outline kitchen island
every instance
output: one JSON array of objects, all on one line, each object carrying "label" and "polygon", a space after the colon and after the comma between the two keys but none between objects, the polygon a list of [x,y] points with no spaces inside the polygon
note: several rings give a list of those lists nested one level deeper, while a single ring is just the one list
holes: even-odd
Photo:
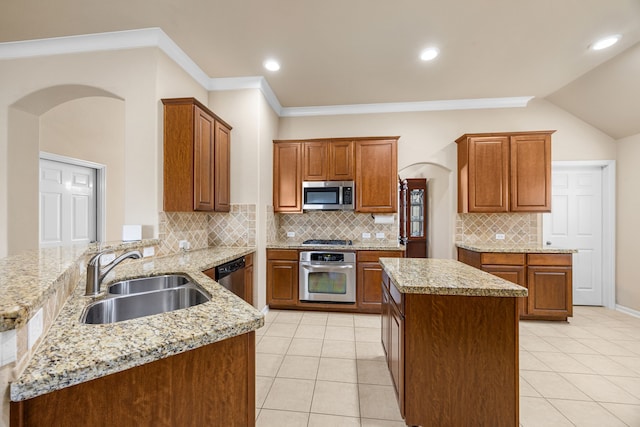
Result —
[{"label": "kitchen island", "polygon": [[408,426],[452,426],[481,425],[517,427],[519,423],[518,299],[527,295],[527,289],[454,260],[425,259],[380,258],[383,270],[382,340],[402,415]]},{"label": "kitchen island", "polygon": [[179,273],[184,274],[207,291],[211,298],[208,302],[185,309],[115,323],[96,325],[84,324],[79,321],[82,309],[95,298],[85,297],[83,282],[75,288],[24,370],[11,385],[11,425],[194,425],[253,425],[255,418],[255,330],[264,324],[263,314],[206,276],[203,271],[252,252],[254,248],[209,248],[167,256],[123,262],[104,282],[103,287],[116,280]]}]

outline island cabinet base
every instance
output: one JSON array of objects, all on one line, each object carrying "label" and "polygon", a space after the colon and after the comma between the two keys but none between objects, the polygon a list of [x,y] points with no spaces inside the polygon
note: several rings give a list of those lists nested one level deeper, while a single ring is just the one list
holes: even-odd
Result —
[{"label": "island cabinet base", "polygon": [[211,344],[173,356],[23,401],[11,403],[11,427],[48,426],[90,426],[94,427],[131,426],[168,427],[235,426],[242,427],[255,425],[255,333],[252,332]]},{"label": "island cabinet base", "polygon": [[[453,427],[477,425],[518,427],[519,423],[518,311],[518,299],[507,297],[451,296],[423,294],[399,294],[391,282],[389,293],[382,300],[392,307],[383,307],[383,344],[386,340],[387,359],[397,392],[401,412],[408,426],[428,426]],[[390,325],[384,326],[385,318]]]}]

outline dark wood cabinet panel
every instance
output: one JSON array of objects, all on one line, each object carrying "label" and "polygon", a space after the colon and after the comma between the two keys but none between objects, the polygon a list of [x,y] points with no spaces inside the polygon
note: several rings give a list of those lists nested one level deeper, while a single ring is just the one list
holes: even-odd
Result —
[{"label": "dark wood cabinet panel", "polygon": [[270,307],[279,308],[295,307],[298,303],[298,278],[299,274],[298,267],[298,254],[297,250],[267,250],[267,303]]},{"label": "dark wood cabinet panel", "polygon": [[458,152],[458,212],[496,213],[503,212],[551,212],[551,134],[555,131],[537,131],[533,132],[478,134],[465,134],[456,140]]},{"label": "dark wood cabinet panel", "polygon": [[572,271],[571,267],[548,266],[528,266],[528,287],[529,291],[528,302],[528,314],[542,318],[559,318],[565,320],[572,315]]},{"label": "dark wood cabinet panel", "polygon": [[365,313],[381,313],[381,308],[382,294],[380,286],[382,279],[382,268],[379,262],[379,258],[384,257],[402,257],[403,253],[399,251],[357,251],[357,270],[356,274],[357,288],[356,292],[357,296],[358,311]]},{"label": "dark wood cabinet panel", "polygon": [[551,208],[551,162],[551,136],[547,134],[534,134],[532,135],[515,135],[511,137],[510,145],[511,163],[511,181],[510,185],[511,193],[511,199],[510,212],[550,212]]},{"label": "dark wood cabinet panel", "polygon": [[354,181],[354,141],[349,141],[337,140],[329,142],[328,169],[328,180],[345,181]]},{"label": "dark wood cabinet panel", "polygon": [[328,157],[328,144],[321,141],[306,141],[302,143],[303,145],[303,162],[304,160],[303,177],[303,181],[324,181],[328,179],[328,170],[329,166]]},{"label": "dark wood cabinet panel", "polygon": [[274,212],[302,212],[302,170],[303,166],[302,161],[302,142],[274,142],[273,175],[273,200]]},{"label": "dark wood cabinet panel", "polygon": [[231,127],[200,103],[193,98],[178,98],[176,99],[163,99],[164,109],[164,128],[163,209],[168,212],[175,211],[181,212],[202,211],[229,211],[230,201],[230,135]]},{"label": "dark wood cabinet panel", "polygon": [[254,278],[254,266],[253,262],[254,254],[249,254],[245,256],[245,276],[244,280],[245,288],[245,299],[249,304],[253,305]]},{"label": "dark wood cabinet panel", "polygon": [[398,184],[397,171],[397,139],[387,139],[379,140],[356,140],[356,182],[356,211],[369,213],[397,213]]},{"label": "dark wood cabinet panel", "polygon": [[122,426],[174,427],[179,426],[189,427],[221,425],[242,427],[255,425],[255,332],[245,334],[80,384],[49,393],[24,401],[11,403],[11,427],[49,426],[60,427],[87,425],[99,427]]}]

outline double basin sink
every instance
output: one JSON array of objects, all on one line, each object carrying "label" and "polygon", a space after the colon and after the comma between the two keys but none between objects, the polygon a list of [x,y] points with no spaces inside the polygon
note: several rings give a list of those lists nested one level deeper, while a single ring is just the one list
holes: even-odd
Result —
[{"label": "double basin sink", "polygon": [[196,284],[189,278],[183,275],[163,275],[116,282],[108,287],[106,298],[92,303],[86,306],[81,315],[81,322],[87,324],[101,324],[112,323],[187,308],[210,301],[211,297],[202,287]]}]

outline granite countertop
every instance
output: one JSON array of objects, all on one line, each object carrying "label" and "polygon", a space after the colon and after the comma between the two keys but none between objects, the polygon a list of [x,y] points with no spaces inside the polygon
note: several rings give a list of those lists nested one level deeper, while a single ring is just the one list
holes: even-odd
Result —
[{"label": "granite countertop", "polygon": [[577,253],[577,249],[568,249],[547,247],[534,244],[516,244],[494,243],[456,243],[457,247],[477,252],[509,253],[533,253],[564,254]]},{"label": "granite countertop", "polygon": [[267,244],[266,249],[295,249],[318,250],[339,250],[343,251],[348,250],[352,251],[365,250],[392,251],[405,251],[406,247],[397,243],[393,244],[387,241],[381,242],[368,242],[354,241],[352,245],[314,245],[304,244],[300,241],[281,241],[273,243]]},{"label": "granite countertop", "polygon": [[101,377],[255,330],[264,325],[264,317],[262,313],[200,272],[255,251],[255,248],[211,248],[187,252],[169,256],[125,261],[114,269],[103,283],[103,288],[115,281],[131,278],[176,273],[184,273],[208,291],[212,297],[211,301],[189,308],[110,324],[98,325],[81,324],[79,320],[82,310],[90,302],[105,296],[85,297],[83,282],[78,285],[64,306],[23,373],[11,386],[11,401],[19,401]]},{"label": "granite countertop", "polygon": [[523,287],[472,267],[455,260],[445,259],[419,258],[392,258],[382,257],[379,261],[383,268],[400,292],[407,294],[421,294],[500,297],[524,297],[528,295],[527,289]]}]

